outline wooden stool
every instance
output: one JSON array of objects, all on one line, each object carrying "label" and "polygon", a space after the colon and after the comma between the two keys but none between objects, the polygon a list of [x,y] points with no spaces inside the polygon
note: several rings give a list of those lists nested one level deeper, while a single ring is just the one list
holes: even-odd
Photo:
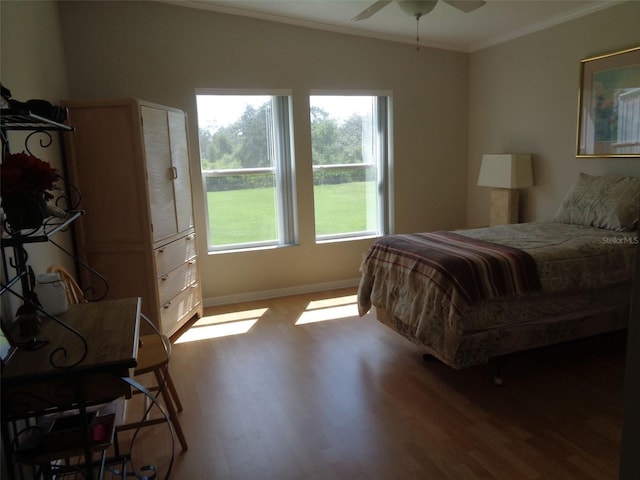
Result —
[{"label": "wooden stool", "polygon": [[[177,435],[183,451],[188,449],[187,441],[176,413],[181,412],[183,407],[174,384],[170,376],[168,366],[171,350],[170,340],[164,335],[149,334],[140,336],[140,342],[138,358],[138,364],[134,371],[134,377],[149,373],[153,373],[156,381],[156,385],[145,387],[150,391],[159,391],[164,403],[170,421]],[[116,427],[116,431],[124,431],[165,422],[166,418],[149,419],[145,417],[141,421],[126,424]],[[134,394],[143,393],[134,390]]]}]

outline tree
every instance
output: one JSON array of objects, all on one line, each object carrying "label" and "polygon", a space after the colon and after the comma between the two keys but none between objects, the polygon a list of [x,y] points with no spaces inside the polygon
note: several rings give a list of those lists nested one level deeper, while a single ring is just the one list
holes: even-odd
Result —
[{"label": "tree", "polygon": [[201,159],[202,169],[225,169],[267,167],[271,165],[267,128],[271,125],[269,103],[265,103],[257,109],[249,105],[241,117],[242,118],[231,124],[213,131],[201,128],[199,132]]},{"label": "tree", "polygon": [[[206,170],[215,169],[232,169],[270,167],[272,163],[272,125],[271,102],[266,102],[258,107],[248,106],[237,121],[214,131],[206,129],[199,129],[201,161],[202,168]],[[342,123],[331,117],[329,113],[318,107],[312,107],[310,112],[311,122],[312,149],[313,163],[317,165],[355,164],[362,162],[362,143],[363,119],[361,115],[355,114]],[[322,171],[313,175],[317,182],[334,183],[354,181],[354,171]],[[227,177],[215,179],[207,179],[208,184],[217,184],[216,189],[231,188],[237,180]]]},{"label": "tree", "polygon": [[268,131],[272,124],[272,120],[270,104],[268,101],[257,109],[249,105],[239,120],[232,125],[236,127],[236,132],[237,148],[234,153],[242,168],[247,168],[269,167],[272,163],[271,158],[271,152]]}]

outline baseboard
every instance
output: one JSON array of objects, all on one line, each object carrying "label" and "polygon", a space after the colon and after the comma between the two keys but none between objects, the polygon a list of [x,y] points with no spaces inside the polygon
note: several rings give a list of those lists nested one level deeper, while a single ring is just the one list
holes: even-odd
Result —
[{"label": "baseboard", "polygon": [[359,283],[359,278],[339,281],[313,284],[277,289],[252,292],[216,297],[211,297],[203,299],[203,303],[204,307],[223,305],[274,298],[324,291],[335,290],[345,288],[356,287]]}]

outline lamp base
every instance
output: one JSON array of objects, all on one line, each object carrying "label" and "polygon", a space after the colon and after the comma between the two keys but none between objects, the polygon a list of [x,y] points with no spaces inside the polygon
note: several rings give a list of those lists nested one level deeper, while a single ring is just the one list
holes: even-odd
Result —
[{"label": "lamp base", "polygon": [[490,225],[492,226],[496,225],[518,223],[519,197],[519,191],[516,189],[495,188],[491,190],[490,201]]}]

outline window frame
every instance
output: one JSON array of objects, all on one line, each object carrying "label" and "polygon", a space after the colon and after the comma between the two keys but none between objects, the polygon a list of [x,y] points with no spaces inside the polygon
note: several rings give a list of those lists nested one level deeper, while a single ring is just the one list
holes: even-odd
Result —
[{"label": "window frame", "polygon": [[[393,233],[393,146],[392,141],[393,135],[392,123],[393,100],[391,91],[379,91],[373,92],[353,91],[311,90],[309,94],[309,113],[311,113],[311,96],[356,96],[363,97],[368,96],[376,99],[373,123],[372,127],[375,138],[375,151],[373,163],[323,165],[314,165],[311,159],[312,172],[327,170],[354,169],[376,167],[376,184],[377,194],[376,199],[377,227],[375,231],[368,231],[350,232],[321,235],[315,234],[315,243],[320,244],[347,240],[377,237]],[[309,115],[309,126],[311,129],[311,119]],[[315,199],[315,184],[313,186]],[[314,204],[314,217],[315,215],[315,202]]]},{"label": "window frame", "polygon": [[[294,201],[296,192],[295,180],[292,117],[293,99],[291,90],[218,89],[206,88],[198,88],[195,93],[197,102],[197,96],[271,96],[273,134],[272,139],[273,166],[269,167],[230,169],[203,169],[200,157],[200,168],[204,199],[204,208],[207,230],[207,247],[209,253],[221,253],[242,250],[252,250],[297,245],[299,236],[297,218],[297,209]],[[208,199],[207,177],[243,176],[241,175],[273,175],[276,200],[276,239],[217,245],[212,245]],[[198,114],[197,119],[199,153],[200,151],[200,119]]]}]

